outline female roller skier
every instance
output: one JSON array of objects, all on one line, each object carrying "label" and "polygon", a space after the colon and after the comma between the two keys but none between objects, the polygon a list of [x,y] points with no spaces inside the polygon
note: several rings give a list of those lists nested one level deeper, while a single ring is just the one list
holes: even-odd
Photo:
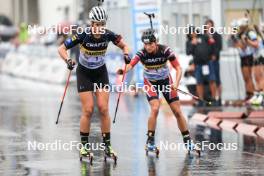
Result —
[{"label": "female roller skier", "polygon": [[[179,98],[177,94],[177,90],[181,78],[182,72],[181,68],[173,51],[169,47],[164,45],[158,44],[156,34],[153,29],[148,29],[143,32],[141,39],[144,44],[144,48],[137,52],[135,56],[127,66],[126,72],[132,69],[139,61],[143,64],[144,68],[144,84],[147,91],[146,92],[147,98],[151,108],[151,111],[148,122],[148,126],[146,148],[147,151],[158,151],[154,140],[157,117],[159,112],[160,105],[159,96],[159,91],[161,91],[163,95],[170,107],[177,120],[179,128],[182,134],[184,143],[188,151],[197,151],[198,154],[200,154],[200,150],[191,140],[188,128],[187,123],[183,114],[180,107]],[[167,64],[168,59],[177,73],[176,77],[176,81],[174,84]],[[120,69],[116,72],[119,74],[124,74],[124,70]]]},{"label": "female roller skier", "polygon": [[[101,129],[106,156],[116,156],[116,155],[111,146],[110,139],[110,121],[108,105],[109,99],[109,92],[103,87],[109,84],[108,74],[104,59],[107,48],[110,41],[123,51],[126,64],[129,64],[130,60],[128,47],[123,41],[121,36],[105,28],[107,17],[106,11],[101,6],[94,6],[89,13],[89,18],[91,22],[91,26],[86,30],[67,39],[58,49],[61,58],[66,62],[68,69],[73,70],[75,63],[67,54],[67,50],[79,44],[80,46],[80,51],[79,62],[76,70],[77,80],[77,87],[82,106],[82,113],[80,121],[80,135],[82,146],[83,146],[80,151],[80,156],[89,156],[90,152],[89,148],[84,146],[89,145],[88,140],[90,129],[90,125],[94,107],[94,103],[93,94],[95,94],[101,121]],[[97,87],[93,85],[97,83]],[[95,89],[99,87],[103,89]]]}]

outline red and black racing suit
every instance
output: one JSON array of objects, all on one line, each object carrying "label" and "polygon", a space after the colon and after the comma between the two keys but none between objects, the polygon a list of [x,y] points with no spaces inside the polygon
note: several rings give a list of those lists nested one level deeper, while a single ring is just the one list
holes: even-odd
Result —
[{"label": "red and black racing suit", "polygon": [[133,68],[139,61],[143,64],[144,68],[144,88],[147,95],[148,102],[149,101],[160,98],[159,97],[159,91],[161,91],[166,100],[169,104],[175,101],[178,101],[179,99],[178,95],[176,90],[171,89],[171,87],[170,87],[173,83],[167,63],[168,59],[169,60],[173,67],[178,67],[179,63],[174,53],[169,47],[164,45],[158,44],[157,47],[157,52],[154,54],[146,53],[148,52],[144,49],[143,49],[137,52],[135,56],[132,60],[130,64],[131,64]]}]

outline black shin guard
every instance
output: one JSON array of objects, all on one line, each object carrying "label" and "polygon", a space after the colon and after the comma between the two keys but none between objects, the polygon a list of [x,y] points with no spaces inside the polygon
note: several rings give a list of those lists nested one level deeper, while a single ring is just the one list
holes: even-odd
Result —
[{"label": "black shin guard", "polygon": [[148,130],[147,135],[148,136],[146,144],[147,143],[154,143],[155,141],[155,131],[152,131]]},{"label": "black shin guard", "polygon": [[183,141],[185,144],[186,144],[190,142],[191,140],[189,131],[188,130],[183,132],[182,131]]},{"label": "black shin guard", "polygon": [[111,145],[110,138],[110,132],[106,133],[102,133],[103,138],[103,142],[105,145],[106,146],[110,146]]},{"label": "black shin guard", "polygon": [[83,146],[87,145],[89,142],[89,133],[80,132],[81,142]]}]

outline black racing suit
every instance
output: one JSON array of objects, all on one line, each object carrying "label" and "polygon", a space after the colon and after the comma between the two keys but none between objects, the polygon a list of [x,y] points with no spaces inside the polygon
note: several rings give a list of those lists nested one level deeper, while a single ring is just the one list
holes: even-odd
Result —
[{"label": "black racing suit", "polygon": [[95,91],[95,84],[97,84],[97,87],[103,87],[109,84],[109,81],[107,69],[104,60],[108,45],[110,41],[114,44],[117,45],[120,41],[122,37],[116,34],[111,31],[106,29],[104,33],[98,39],[94,37],[90,29],[82,33],[73,35],[72,37],[65,40],[64,44],[67,49],[71,48],[80,43],[80,53],[77,70],[76,69],[77,79],[77,86],[78,92]]}]

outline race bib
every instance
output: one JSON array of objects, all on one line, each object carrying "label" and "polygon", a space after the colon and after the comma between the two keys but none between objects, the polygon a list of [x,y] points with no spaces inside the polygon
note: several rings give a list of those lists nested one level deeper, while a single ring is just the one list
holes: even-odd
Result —
[{"label": "race bib", "polygon": [[209,73],[209,66],[207,65],[203,65],[202,68],[202,74],[205,75],[209,75],[210,71]]},{"label": "race bib", "polygon": [[99,67],[103,65],[104,65],[104,57],[100,56],[92,56],[86,57],[82,54],[80,54],[79,61],[81,64],[87,68],[94,69]]},{"label": "race bib", "polygon": [[151,73],[161,73],[165,71],[162,69],[149,69],[148,72]]},{"label": "race bib", "polygon": [[169,74],[169,69],[167,68],[160,68],[162,69],[157,69],[145,70],[144,73],[144,77],[150,80],[158,80],[167,78]]},{"label": "race bib", "polygon": [[93,63],[99,62],[104,59],[103,58],[102,56],[90,57],[92,56],[88,57],[87,58],[88,62],[95,62]]}]

